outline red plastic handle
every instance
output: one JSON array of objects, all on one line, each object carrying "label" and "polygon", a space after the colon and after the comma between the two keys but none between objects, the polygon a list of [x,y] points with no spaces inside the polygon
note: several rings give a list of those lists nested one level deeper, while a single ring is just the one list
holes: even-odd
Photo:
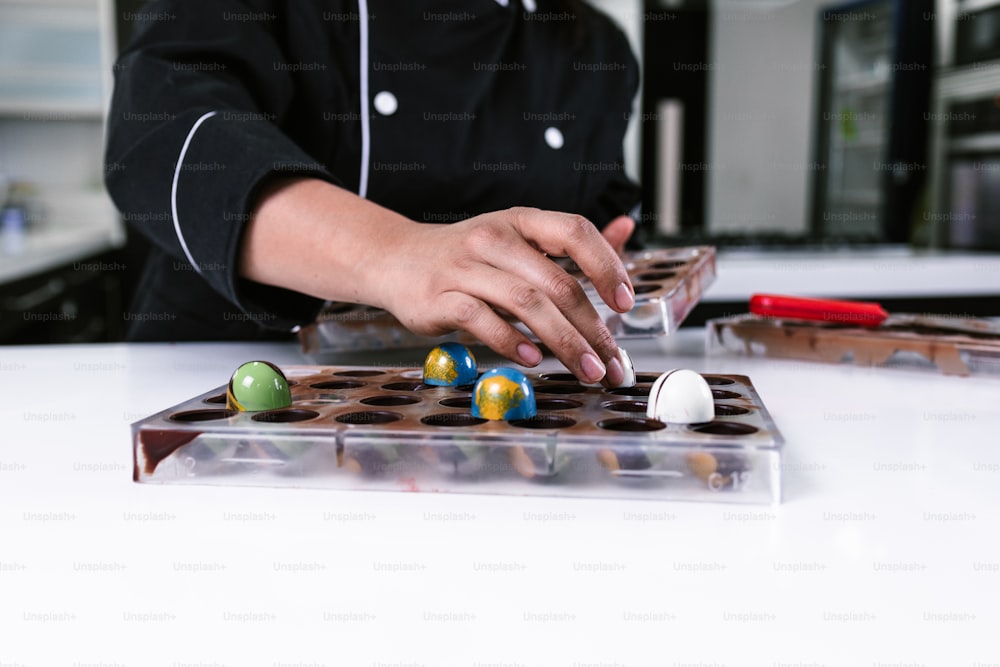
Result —
[{"label": "red plastic handle", "polygon": [[750,313],[779,318],[814,320],[864,326],[876,326],[881,323],[889,316],[879,303],[843,301],[762,294],[754,294],[750,300]]}]

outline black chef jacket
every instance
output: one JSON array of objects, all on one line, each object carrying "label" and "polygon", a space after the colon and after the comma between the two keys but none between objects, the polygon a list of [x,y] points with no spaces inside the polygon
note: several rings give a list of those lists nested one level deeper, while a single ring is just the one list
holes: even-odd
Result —
[{"label": "black chef jacket", "polygon": [[162,0],[126,17],[136,22],[136,34],[115,65],[116,85],[110,111],[105,173],[108,190],[130,227],[151,239],[153,247],[129,318],[131,340],[251,339],[289,333],[314,318],[322,301],[240,278],[237,269],[238,248],[257,193],[266,181],[288,174],[327,180],[420,222],[451,222],[516,205],[580,213],[601,226],[638,203],[638,188],[624,176],[622,142],[638,80],[638,67],[622,32],[595,8],[567,0],[293,0],[214,0],[210,2]]}]

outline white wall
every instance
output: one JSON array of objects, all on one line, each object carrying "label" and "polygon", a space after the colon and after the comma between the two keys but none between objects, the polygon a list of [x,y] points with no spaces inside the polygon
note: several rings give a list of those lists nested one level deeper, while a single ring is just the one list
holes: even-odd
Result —
[{"label": "white wall", "polygon": [[800,234],[808,228],[810,179],[812,175],[812,128],[815,111],[813,80],[818,72],[816,30],[817,12],[831,0],[797,0],[790,2],[743,0],[715,0],[713,21],[710,98],[707,222],[710,232],[775,231]]}]

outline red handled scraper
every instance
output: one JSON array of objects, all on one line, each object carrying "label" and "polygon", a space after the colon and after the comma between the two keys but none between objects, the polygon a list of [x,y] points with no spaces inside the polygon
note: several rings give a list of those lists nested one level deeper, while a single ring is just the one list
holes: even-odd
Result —
[{"label": "red handled scraper", "polygon": [[835,323],[851,326],[913,329],[918,331],[929,329],[941,332],[954,332],[1000,338],[1000,324],[985,319],[952,317],[940,315],[890,314],[879,303],[810,298],[765,294],[753,294],[750,300],[750,313],[782,319],[808,320]]}]

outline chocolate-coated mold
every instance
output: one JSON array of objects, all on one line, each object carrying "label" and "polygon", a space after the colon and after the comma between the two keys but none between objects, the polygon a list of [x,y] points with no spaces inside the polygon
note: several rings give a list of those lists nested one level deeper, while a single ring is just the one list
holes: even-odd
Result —
[{"label": "chocolate-coated mold", "polygon": [[[748,378],[738,375],[706,374],[717,392],[727,392],[715,402],[716,418],[708,423],[683,426],[646,418],[644,410],[650,383],[662,373],[638,372],[641,383],[625,391],[583,386],[567,373],[528,374],[537,394],[538,416],[515,423],[473,418],[468,390],[423,385],[412,368],[377,368],[290,366],[287,371],[299,381],[292,389],[292,407],[257,414],[228,411],[206,401],[221,394],[218,388],[132,425],[136,481],[324,487],[337,489],[426,490],[458,492],[726,501],[742,503],[770,503],[779,500],[782,438]],[[354,382],[335,391],[318,388],[334,382]]]},{"label": "chocolate-coated mold", "polygon": [[[850,361],[859,366],[878,366],[900,364],[909,367],[936,367],[940,372],[950,375],[991,374],[1000,373],[1000,335],[987,333],[965,333],[913,326],[901,327],[861,327],[847,324],[767,318],[749,314],[711,320],[707,323],[707,349],[711,354],[730,353],[831,363]],[[971,318],[955,318],[955,325],[971,327],[988,326],[987,321]]]},{"label": "chocolate-coated mold", "polygon": [[[715,279],[715,249],[709,245],[628,252],[622,258],[636,292],[636,304],[629,313],[619,314],[603,302],[589,278],[568,258],[561,258],[556,262],[577,279],[589,299],[616,339],[647,338],[671,333],[677,329]],[[310,360],[317,363],[333,360],[333,356],[343,352],[406,348],[424,348],[428,351],[445,340],[473,346],[479,342],[468,333],[456,333],[443,338],[432,338],[418,335],[409,331],[387,312],[365,306],[339,303],[326,305],[315,322],[300,329],[299,340],[303,351]],[[533,338],[538,339],[522,324],[512,320],[513,324]]]}]

